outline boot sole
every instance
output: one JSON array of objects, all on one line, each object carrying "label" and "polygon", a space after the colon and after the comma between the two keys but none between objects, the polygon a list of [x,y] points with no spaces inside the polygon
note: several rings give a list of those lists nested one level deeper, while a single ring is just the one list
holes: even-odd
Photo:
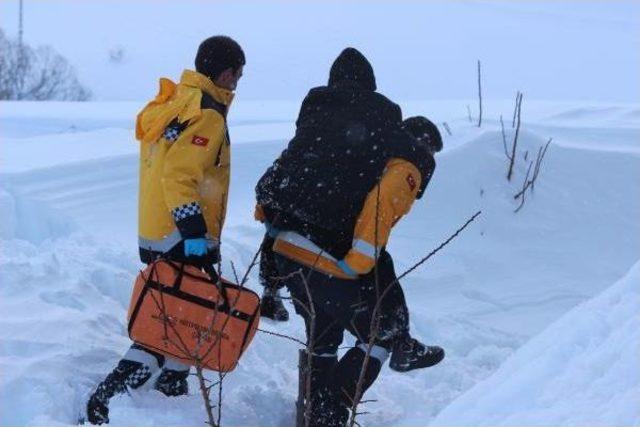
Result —
[{"label": "boot sole", "polygon": [[408,372],[413,370],[426,368],[434,366],[438,364],[443,360],[445,356],[444,350],[439,352],[436,357],[427,361],[407,367],[399,366],[390,362],[389,367],[393,370],[397,372]]}]

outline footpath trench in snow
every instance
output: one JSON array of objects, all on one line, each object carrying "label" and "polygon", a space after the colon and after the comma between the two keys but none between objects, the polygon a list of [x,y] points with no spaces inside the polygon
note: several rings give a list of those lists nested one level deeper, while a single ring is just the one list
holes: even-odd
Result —
[{"label": "footpath trench in snow", "polygon": [[[404,375],[386,369],[368,395],[364,425],[423,425],[435,418],[436,425],[478,425],[478,419],[494,420],[487,425],[520,422],[539,425],[578,424],[586,420],[584,408],[613,402],[602,414],[602,425],[638,423],[632,393],[637,390],[637,320],[637,267],[610,289],[640,258],[640,203],[634,183],[640,182],[640,110],[637,106],[567,109],[531,105],[539,114],[522,131],[515,180],[508,184],[499,122],[488,120],[480,131],[446,105],[412,103],[405,110],[407,115],[421,113],[450,124],[454,135],[445,137],[445,150],[437,157],[438,167],[426,195],[396,228],[389,248],[401,272],[444,239],[479,208],[484,212],[478,221],[434,259],[403,281],[411,314],[412,333],[424,341],[445,346],[448,356],[440,366]],[[87,393],[114,365],[127,346],[125,319],[131,284],[139,268],[136,243],[137,147],[132,138],[131,120],[132,104],[61,104],[51,120],[45,110],[35,119],[27,106],[1,110],[0,125],[12,122],[11,134],[0,143],[0,312],[0,425],[72,425]],[[290,139],[295,107],[282,105],[280,113],[247,107],[232,118],[233,160],[229,217],[222,241],[227,276],[231,259],[243,272],[261,240],[262,228],[252,220],[254,182]],[[225,380],[224,425],[291,426],[297,379],[295,344],[259,333],[237,370]],[[202,425],[204,418],[199,395],[170,399],[147,388],[112,400],[111,425]],[[513,197],[526,173],[525,151],[531,156],[550,137],[554,137],[538,182],[524,209],[515,215]],[[583,386],[565,375],[594,379],[578,400],[551,405],[564,389],[570,392]],[[286,325],[264,321],[261,327],[301,337],[302,324],[295,315]],[[545,330],[565,313],[595,296],[600,295]],[[608,354],[617,354],[621,357],[595,370]],[[256,271],[251,272],[249,287],[259,290]],[[532,401],[531,390],[545,393]],[[506,402],[499,412],[494,409],[503,398]]]}]

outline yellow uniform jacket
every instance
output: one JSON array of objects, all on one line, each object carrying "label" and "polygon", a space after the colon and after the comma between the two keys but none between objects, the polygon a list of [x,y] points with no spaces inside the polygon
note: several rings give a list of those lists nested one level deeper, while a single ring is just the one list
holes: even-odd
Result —
[{"label": "yellow uniform jacket", "polygon": [[207,237],[211,249],[217,248],[225,218],[230,176],[230,144],[226,123],[226,112],[233,98],[233,93],[217,86],[207,77],[194,71],[185,70],[178,85],[167,79],[160,79],[160,92],[138,115],[136,125],[136,138],[140,141],[139,190],[139,247],[143,262],[149,262],[161,254],[167,253],[186,238]]},{"label": "yellow uniform jacket", "polygon": [[[419,192],[422,177],[418,169],[411,162],[401,159],[395,158],[388,161],[381,180],[368,194],[357,220],[353,240],[352,247],[343,260],[355,273],[365,274],[372,270],[375,264],[376,257],[387,243],[393,226],[410,210]],[[352,279],[338,267],[336,260],[309,240],[296,233],[284,231],[276,236],[273,250],[278,253],[307,266],[342,279]],[[255,216],[257,220],[265,221],[261,207],[257,205]]]}]

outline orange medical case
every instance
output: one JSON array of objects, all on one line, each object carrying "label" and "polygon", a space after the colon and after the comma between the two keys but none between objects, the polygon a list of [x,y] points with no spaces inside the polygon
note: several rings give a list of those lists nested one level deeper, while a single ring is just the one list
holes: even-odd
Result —
[{"label": "orange medical case", "polygon": [[128,330],[130,338],[138,344],[187,364],[196,365],[198,358],[203,368],[223,372],[232,371],[254,336],[258,326],[260,315],[260,303],[258,295],[252,291],[222,279],[217,283],[213,282],[208,275],[195,267],[165,260],[158,260],[151,264],[138,275],[135,282],[128,315]]}]

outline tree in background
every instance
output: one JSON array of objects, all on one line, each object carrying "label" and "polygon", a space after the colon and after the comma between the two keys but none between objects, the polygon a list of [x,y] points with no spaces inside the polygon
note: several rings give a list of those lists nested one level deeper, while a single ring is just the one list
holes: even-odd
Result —
[{"label": "tree in background", "polygon": [[62,56],[49,46],[34,48],[18,41],[7,38],[0,28],[0,100],[34,100],[85,101],[91,98],[91,92],[79,82],[74,67]]}]

